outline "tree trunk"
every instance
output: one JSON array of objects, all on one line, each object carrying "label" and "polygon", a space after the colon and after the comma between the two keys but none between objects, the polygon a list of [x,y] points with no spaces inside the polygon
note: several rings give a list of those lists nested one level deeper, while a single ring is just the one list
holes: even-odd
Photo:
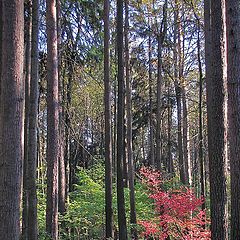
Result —
[{"label": "tree trunk", "polygon": [[113,238],[113,217],[112,196],[112,140],[111,121],[112,117],[111,116],[111,93],[110,74],[110,70],[109,47],[110,34],[109,23],[109,17],[110,5],[109,0],[105,0],[104,3],[104,90],[105,88],[104,94],[105,116],[105,197],[106,201],[105,203],[106,225],[106,238]]},{"label": "tree trunk", "polygon": [[[206,76],[209,82],[207,86],[207,91],[210,98],[208,101],[208,125],[209,129],[208,136],[209,163],[210,181],[210,198],[211,202],[210,206],[211,210],[211,234],[212,239],[224,240],[228,238],[227,233],[227,206],[226,183],[226,162],[227,158],[226,151],[226,97],[225,93],[226,91],[226,62],[225,51],[226,47],[225,40],[225,5],[223,0],[219,1],[211,1],[211,59],[210,57],[211,64],[211,72]],[[204,7],[206,11],[205,18],[209,24],[209,15],[209,5]],[[206,29],[206,48],[208,43],[209,33]],[[205,28],[207,29],[208,25],[206,23]],[[209,54],[205,56],[210,58]],[[209,2],[205,2],[205,4],[209,4]]]},{"label": "tree trunk", "polygon": [[126,240],[127,238],[126,216],[125,209],[124,185],[123,180],[123,162],[124,140],[123,136],[124,136],[123,132],[124,128],[124,108],[123,110],[124,102],[124,78],[123,55],[123,0],[117,0],[117,43],[118,65],[118,100],[117,104],[118,108],[117,114],[118,118],[117,127],[117,194],[118,216],[119,236],[119,240]]},{"label": "tree trunk", "polygon": [[240,191],[239,187],[240,183],[240,173],[239,175],[240,167],[240,102],[240,69],[239,65],[240,59],[240,45],[239,41],[240,37],[240,31],[239,27],[240,23],[240,8],[239,1],[233,0],[226,0],[227,34],[227,45],[228,53],[227,51],[228,67],[228,77],[227,81],[228,89],[228,104],[229,140],[230,155],[231,179],[231,239],[240,239]]},{"label": "tree trunk", "polygon": [[[125,0],[125,49],[126,79],[126,111],[127,133],[127,149],[128,171],[129,186],[130,192],[130,223],[132,224],[136,224],[137,222],[136,215],[135,198],[135,194],[134,181],[135,175],[133,157],[132,135],[132,96],[131,98],[132,91],[130,79],[129,53],[129,44],[128,40],[129,28],[129,1]],[[132,239],[137,239],[137,234],[136,230],[133,226],[131,230]]]},{"label": "tree trunk", "polygon": [[[155,162],[154,159],[154,142],[153,123],[153,102],[152,83],[153,85],[152,78],[152,44],[151,37],[149,34],[148,46],[149,64],[149,102],[149,160],[148,164],[153,167],[154,167]],[[150,22],[149,24],[149,30],[150,28]],[[150,35],[150,32],[149,33]]]},{"label": "tree trunk", "polygon": [[175,46],[174,53],[174,82],[176,95],[177,109],[177,133],[178,149],[179,165],[180,175],[180,179],[183,184],[187,184],[188,181],[186,171],[186,165],[184,160],[183,145],[182,123],[182,92],[181,79],[182,71],[181,48],[180,29],[180,21],[179,17],[178,0],[175,0],[175,5],[174,20],[175,24],[174,33],[174,42]]},{"label": "tree trunk", "polygon": [[57,25],[58,47],[58,57],[59,61],[58,65],[59,87],[59,138],[60,142],[59,143],[59,192],[59,212],[63,215],[66,211],[67,188],[66,185],[66,173],[65,158],[64,160],[65,154],[65,140],[64,142],[65,134],[64,111],[63,90],[64,85],[63,87],[64,78],[62,81],[61,70],[61,1],[57,1]]},{"label": "tree trunk", "polygon": [[30,83],[29,114],[29,126],[28,149],[28,156],[27,160],[28,160],[27,166],[28,178],[28,211],[28,239],[35,240],[38,238],[37,215],[37,194],[36,183],[37,161],[37,126],[38,104],[38,79],[39,81],[38,72],[38,58],[39,26],[39,0],[33,0],[32,5],[32,43],[31,66],[31,79]]},{"label": "tree trunk", "polygon": [[0,163],[0,204],[0,240],[19,240],[20,224],[20,199],[23,153],[23,121],[24,99],[23,61],[24,51],[24,36],[23,32],[24,24],[24,0],[3,0],[2,3],[2,14],[1,16],[3,21],[2,44],[2,61],[4,64],[4,68],[2,68],[1,83],[0,133],[1,139],[0,150],[1,154]]},{"label": "tree trunk", "polygon": [[168,139],[167,147],[168,157],[168,171],[172,176],[174,173],[174,168],[172,154],[172,135],[171,131],[172,127],[172,104],[170,98],[170,86],[168,86],[168,127],[167,131]]},{"label": "tree trunk", "polygon": [[29,208],[28,199],[29,199],[28,194],[28,148],[29,126],[29,105],[30,89],[31,67],[31,43],[32,21],[32,12],[31,1],[28,1],[25,6],[26,15],[25,20],[25,56],[24,74],[25,82],[25,101],[24,124],[24,149],[23,172],[23,181],[22,204],[22,234],[21,239],[28,239],[28,212]]},{"label": "tree trunk", "polygon": [[[198,18],[198,29],[197,48],[197,53],[199,69],[199,103],[198,107],[199,115],[199,137],[198,135],[199,143],[199,153],[198,158],[199,156],[200,172],[200,177],[201,195],[204,199],[205,197],[205,192],[204,173],[204,165],[203,146],[203,118],[202,114],[203,100],[203,76],[201,59],[201,55],[200,34],[200,22]],[[205,202],[203,202],[202,206],[202,210],[205,210]]]},{"label": "tree trunk", "polygon": [[58,63],[57,40],[57,25],[56,0],[47,0],[47,47],[48,51],[47,60],[47,108],[48,112],[47,117],[47,197],[46,220],[46,230],[50,238],[54,240],[58,240],[58,172],[59,150],[59,114],[58,85]]},{"label": "tree trunk", "polygon": [[163,18],[160,31],[159,32],[157,36],[158,50],[158,59],[157,78],[157,114],[156,119],[157,117],[156,136],[156,163],[158,170],[161,170],[161,166],[162,162],[161,155],[162,150],[161,147],[161,118],[162,90],[162,47],[166,33],[167,29],[167,10],[166,12],[167,4],[167,0],[166,0],[163,7]]}]

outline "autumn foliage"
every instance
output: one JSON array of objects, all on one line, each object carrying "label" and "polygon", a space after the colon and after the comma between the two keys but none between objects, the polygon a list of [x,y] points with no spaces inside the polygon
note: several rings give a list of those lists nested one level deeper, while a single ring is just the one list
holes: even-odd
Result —
[{"label": "autumn foliage", "polygon": [[201,210],[201,206],[204,200],[203,198],[197,198],[192,189],[185,187],[181,187],[177,189],[164,190],[164,181],[159,172],[145,167],[140,170],[140,174],[143,182],[147,187],[149,191],[149,198],[154,200],[155,218],[150,221],[141,220],[139,223],[143,228],[142,237],[147,238],[151,237],[154,239],[182,239],[186,240],[195,239],[200,239],[205,240],[210,239],[210,232],[207,228],[210,222],[206,218],[205,212]]}]

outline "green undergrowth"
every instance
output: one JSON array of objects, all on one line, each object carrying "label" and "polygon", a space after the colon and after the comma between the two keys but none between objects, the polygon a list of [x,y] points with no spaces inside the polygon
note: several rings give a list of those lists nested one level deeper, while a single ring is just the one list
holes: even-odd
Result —
[{"label": "green undergrowth", "polygon": [[[103,239],[105,230],[105,199],[104,176],[104,165],[100,163],[94,165],[91,169],[87,170],[79,168],[77,174],[78,183],[74,185],[74,191],[70,193],[68,199],[67,210],[64,215],[59,215],[59,225],[60,239],[69,240],[82,239],[80,240],[95,239]],[[152,200],[148,199],[147,191],[140,181],[136,179],[135,187],[136,209],[138,219],[143,219],[147,220],[153,218],[154,213]],[[44,193],[39,191],[38,194],[38,210],[39,232],[40,240],[47,239],[45,232],[45,199],[46,197]],[[113,202],[114,224],[114,230],[117,231],[117,202],[116,185],[114,182],[113,187]],[[125,188],[125,196],[127,220],[130,233],[129,215],[130,213],[129,192],[128,188]]]}]

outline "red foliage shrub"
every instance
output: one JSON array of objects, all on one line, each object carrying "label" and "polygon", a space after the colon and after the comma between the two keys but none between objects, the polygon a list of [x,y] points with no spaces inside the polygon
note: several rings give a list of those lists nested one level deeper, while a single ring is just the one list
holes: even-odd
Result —
[{"label": "red foliage shrub", "polygon": [[140,170],[143,183],[148,187],[149,193],[149,198],[154,199],[154,204],[156,217],[150,221],[139,221],[139,223],[144,229],[142,236],[146,238],[151,237],[155,239],[175,239],[194,240],[192,239],[210,240],[210,231],[204,227],[210,222],[206,218],[205,212],[200,208],[205,199],[201,198],[197,198],[192,189],[186,187],[182,187],[178,189],[165,190],[161,189],[164,182],[159,172],[145,167]]}]

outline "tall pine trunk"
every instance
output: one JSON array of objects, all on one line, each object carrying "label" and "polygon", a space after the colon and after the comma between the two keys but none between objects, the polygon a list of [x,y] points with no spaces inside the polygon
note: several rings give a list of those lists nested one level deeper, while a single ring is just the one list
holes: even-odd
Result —
[{"label": "tall pine trunk", "polygon": [[[209,127],[208,138],[209,164],[210,180],[210,197],[211,205],[210,203],[211,213],[211,234],[212,239],[227,239],[227,205],[226,182],[226,118],[226,62],[225,51],[226,47],[225,28],[225,1],[221,0],[213,1],[205,9],[207,12],[204,19],[208,21],[209,10],[209,6],[211,10],[211,35],[210,39],[211,43],[211,57],[207,55],[205,56],[210,58],[211,69],[206,77],[210,83],[207,84],[208,104],[208,129]],[[206,35],[206,42],[210,36]],[[207,29],[206,34],[210,34]],[[208,28],[207,24],[204,28]],[[209,4],[209,1],[204,3]],[[209,58],[207,63],[209,64]]]},{"label": "tall pine trunk", "polygon": [[117,196],[118,216],[119,236],[119,240],[127,240],[127,229],[126,222],[125,203],[124,191],[123,172],[123,165],[124,143],[124,132],[123,134],[124,128],[124,77],[123,54],[123,0],[117,0],[117,45],[118,67],[118,77],[117,75],[118,82],[118,87],[117,118]]},{"label": "tall pine trunk", "polygon": [[104,94],[105,116],[105,198],[106,200],[105,204],[106,224],[106,238],[110,238],[113,237],[113,218],[112,197],[112,140],[111,121],[112,117],[111,110],[111,93],[110,74],[109,43],[110,37],[109,20],[109,16],[110,4],[109,0],[105,0],[104,3],[104,90],[105,88]]},{"label": "tall pine trunk", "polygon": [[[132,126],[132,98],[131,93],[132,95],[132,90],[130,78],[130,73],[129,52],[129,18],[129,1],[125,0],[125,60],[126,70],[125,68],[126,74],[126,120],[127,136],[126,134],[127,142],[127,149],[128,171],[129,186],[130,192],[130,223],[132,224],[136,224],[137,222],[136,216],[135,195],[134,181],[135,175],[134,164],[133,159]],[[131,230],[132,237],[133,239],[137,239],[137,234],[136,230],[133,226]]]},{"label": "tall pine trunk", "polygon": [[58,62],[57,39],[57,21],[56,0],[47,0],[47,48],[48,52],[47,59],[47,122],[47,196],[46,219],[46,230],[50,238],[54,240],[58,240],[58,172],[59,150],[59,114],[58,85]]},{"label": "tall pine trunk", "polygon": [[239,64],[240,60],[240,45],[239,41],[240,37],[240,8],[239,1],[233,0],[226,0],[227,26],[227,43],[228,77],[227,81],[228,89],[228,104],[229,140],[230,155],[231,183],[231,239],[240,239],[240,188],[239,190],[240,182],[240,139],[240,68]]},{"label": "tall pine trunk", "polygon": [[38,104],[38,79],[39,81],[38,72],[38,44],[39,36],[38,38],[39,30],[39,0],[33,0],[32,5],[32,39],[31,68],[30,95],[29,102],[29,125],[28,148],[28,156],[27,158],[28,162],[27,166],[28,172],[28,218],[28,239],[36,240],[38,238],[37,219],[37,193],[36,184],[37,162],[37,126]]},{"label": "tall pine trunk", "polygon": [[2,62],[4,63],[4,67],[2,67],[1,84],[1,91],[0,126],[0,140],[1,138],[0,149],[1,154],[0,163],[0,216],[0,239],[3,240],[9,239],[14,240],[19,240],[20,224],[20,194],[22,170],[23,152],[23,120],[24,98],[23,64],[24,46],[24,36],[23,32],[24,24],[24,0],[3,0],[2,3],[2,12],[1,16],[3,21],[2,43]]}]

